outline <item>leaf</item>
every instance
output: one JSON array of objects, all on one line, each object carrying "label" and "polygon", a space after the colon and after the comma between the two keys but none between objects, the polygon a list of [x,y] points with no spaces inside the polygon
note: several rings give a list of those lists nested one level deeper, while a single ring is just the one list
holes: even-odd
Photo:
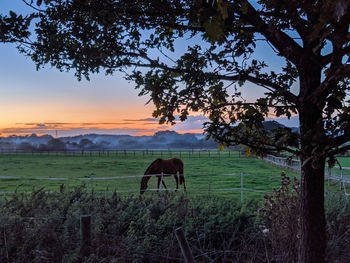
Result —
[{"label": "leaf", "polygon": [[226,3],[222,0],[217,0],[217,4],[218,4],[217,6],[218,10],[221,15],[223,20],[226,20],[228,17],[227,3]]},{"label": "leaf", "polygon": [[219,18],[217,17],[210,20],[207,20],[203,25],[205,32],[204,37],[206,38],[212,43],[219,42],[217,43],[222,44],[225,40],[226,39],[225,35],[223,21]]},{"label": "leaf", "polygon": [[242,13],[242,14],[246,15],[248,12],[248,3],[244,2],[243,2],[241,7],[240,10]]},{"label": "leaf", "polygon": [[329,167],[329,168],[333,168],[334,167],[337,160],[336,159],[333,155],[332,158],[331,156],[327,162]]},{"label": "leaf", "polygon": [[252,148],[247,146],[244,146],[245,152],[245,154],[248,158],[252,153]]},{"label": "leaf", "polygon": [[219,150],[222,151],[224,150],[224,146],[221,142],[219,145]]}]

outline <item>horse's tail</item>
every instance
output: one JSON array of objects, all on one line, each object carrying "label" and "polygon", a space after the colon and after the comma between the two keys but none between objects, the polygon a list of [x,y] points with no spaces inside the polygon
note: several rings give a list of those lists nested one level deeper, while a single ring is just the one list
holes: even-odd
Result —
[{"label": "horse's tail", "polygon": [[185,181],[184,174],[182,173],[180,173],[179,180],[181,186],[183,183],[185,183]]},{"label": "horse's tail", "polygon": [[182,161],[180,159],[179,172],[179,179],[180,185],[184,184],[185,183],[184,172],[184,165]]}]

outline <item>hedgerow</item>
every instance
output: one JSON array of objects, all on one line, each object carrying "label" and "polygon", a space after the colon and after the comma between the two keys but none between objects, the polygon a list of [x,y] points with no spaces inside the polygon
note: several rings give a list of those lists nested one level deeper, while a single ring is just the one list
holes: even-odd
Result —
[{"label": "hedgerow", "polygon": [[[0,262],[12,263],[70,263],[83,262],[87,263],[138,262],[184,262],[175,234],[175,228],[182,227],[196,261],[203,262],[296,262],[299,237],[299,226],[300,216],[298,208],[300,185],[297,179],[291,180],[287,177],[282,177],[282,187],[268,194],[263,204],[254,201],[243,203],[236,199],[211,196],[188,197],[182,194],[165,192],[138,196],[119,196],[116,192],[112,195],[90,192],[83,186],[69,190],[62,187],[59,192],[47,192],[43,189],[33,190],[30,194],[16,193],[0,201]],[[341,193],[326,193],[326,213],[328,237],[327,258],[329,262],[347,262],[350,255],[350,200]],[[80,215],[90,214],[92,219],[90,256],[84,257],[80,255]]]},{"label": "hedgerow", "polygon": [[[140,196],[121,197],[116,194],[110,197],[88,191],[82,186],[70,191],[63,189],[59,192],[46,193],[44,189],[35,190],[30,194],[15,193],[9,200],[3,200],[0,209],[1,236],[0,241],[0,262],[105,262],[182,262],[183,258],[173,230],[182,226],[196,260],[222,262],[232,259],[243,262],[255,259],[258,263],[263,254],[262,235],[257,238],[259,231],[255,224],[257,204],[246,206],[235,200],[216,197],[199,197],[195,200],[187,198],[183,195],[168,193]],[[92,242],[91,253],[89,257],[82,258],[79,253],[80,247],[79,219],[81,214],[92,214]],[[255,252],[251,253],[253,247]]]}]

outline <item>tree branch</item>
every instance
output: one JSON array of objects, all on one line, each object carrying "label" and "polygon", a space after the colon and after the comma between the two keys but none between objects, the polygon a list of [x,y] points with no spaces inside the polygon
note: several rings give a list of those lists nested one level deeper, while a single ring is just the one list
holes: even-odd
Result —
[{"label": "tree branch", "polygon": [[324,94],[326,93],[330,93],[332,88],[334,87],[334,83],[338,83],[340,81],[346,78],[349,78],[350,74],[350,64],[346,64],[338,67],[337,68],[334,73],[329,72],[326,78],[323,82],[322,82],[320,86],[311,93],[307,99],[308,101],[312,101],[317,100]]},{"label": "tree branch", "polygon": [[[299,151],[286,147],[282,146],[278,146],[271,144],[265,143],[267,142],[256,141],[256,140],[253,142],[246,140],[242,140],[242,138],[238,139],[240,140],[223,140],[221,141],[237,144],[242,144],[247,146],[253,148],[257,149],[268,154],[279,153],[282,151],[285,151],[293,154],[294,155],[299,155]],[[257,142],[261,144],[259,145],[256,144]],[[268,147],[261,146],[260,145],[264,145]]]},{"label": "tree branch", "polygon": [[265,36],[270,43],[279,51],[281,55],[285,57],[295,65],[297,66],[301,63],[299,61],[301,56],[303,55],[303,50],[290,36],[274,27],[270,24],[266,24],[264,20],[260,16],[258,12],[255,9],[248,1],[245,0],[241,2],[248,7],[247,14],[242,14],[242,12],[239,12],[244,19],[252,24],[256,28],[258,32]]},{"label": "tree branch", "polygon": [[[256,84],[267,89],[272,92],[278,91],[281,95],[285,96],[286,100],[293,104],[297,104],[297,96],[292,93],[279,85],[270,81],[269,80],[255,77],[248,74],[237,74],[232,76],[216,74],[217,73],[212,73],[200,72],[210,79],[218,79],[228,81],[247,81]],[[164,64],[158,62],[150,58],[146,55],[142,55],[142,57],[150,62],[150,64],[138,63],[130,63],[134,66],[147,67],[155,67],[177,73],[196,73],[193,71],[186,71],[181,69],[175,68],[170,67]]]},{"label": "tree branch", "polygon": [[329,152],[328,153],[329,158],[331,156],[333,156],[339,154],[341,154],[345,152],[350,150],[350,145],[345,145],[345,146],[335,149]]},{"label": "tree branch", "polygon": [[[334,56],[334,52],[331,53],[327,55],[325,55],[321,57],[321,62],[323,66],[325,66],[330,63],[332,62]],[[343,57],[348,54],[350,53],[350,46],[347,46],[340,50],[339,50],[337,55]],[[349,39],[350,42],[350,33],[348,37]]]},{"label": "tree branch", "polygon": [[273,108],[285,109],[286,108],[295,108],[295,106],[291,105],[275,105],[271,104],[255,103],[248,103],[239,102],[235,103],[226,103],[213,106],[210,107],[210,109],[217,109],[229,106],[257,106]]}]

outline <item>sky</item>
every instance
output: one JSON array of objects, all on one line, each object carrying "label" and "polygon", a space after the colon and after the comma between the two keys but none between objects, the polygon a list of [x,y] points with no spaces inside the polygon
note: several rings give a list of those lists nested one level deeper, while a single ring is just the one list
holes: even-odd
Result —
[{"label": "sky", "polygon": [[[112,76],[105,76],[104,73],[92,75],[90,81],[85,80],[79,81],[75,78],[73,72],[60,72],[56,69],[49,66],[37,71],[34,63],[18,51],[13,44],[0,44],[0,136],[35,134],[48,134],[59,137],[93,133],[106,134],[151,135],[158,131],[169,129],[182,133],[190,132],[203,133],[202,126],[207,118],[201,115],[191,116],[183,123],[179,122],[174,126],[160,125],[156,119],[152,118],[154,107],[152,103],[145,105],[149,98],[145,96],[139,98],[138,91],[134,89],[134,83],[126,81],[121,73],[116,73]],[[21,0],[0,0],[0,12],[4,13],[11,9],[15,11],[23,10],[25,6]],[[295,117],[291,120],[284,120],[288,126],[297,126],[297,121]],[[268,57],[272,57],[267,48],[262,48],[261,53]],[[273,67],[280,67],[279,61],[271,61]],[[257,90],[251,88],[251,93],[256,94]]]}]

